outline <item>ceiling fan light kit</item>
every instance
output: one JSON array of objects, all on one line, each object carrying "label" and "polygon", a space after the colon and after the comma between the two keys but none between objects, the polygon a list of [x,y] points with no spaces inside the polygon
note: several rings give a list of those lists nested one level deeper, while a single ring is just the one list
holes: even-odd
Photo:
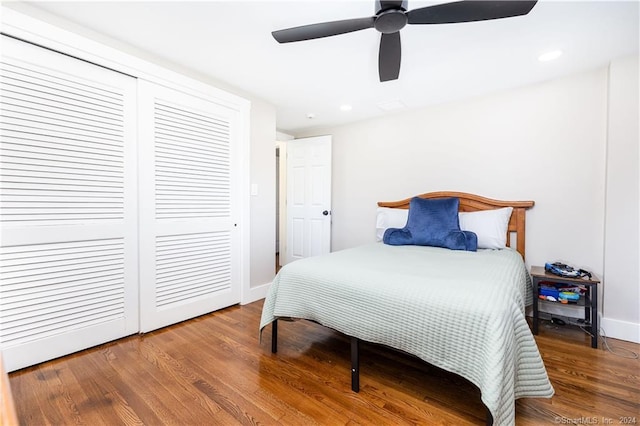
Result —
[{"label": "ceiling fan light kit", "polygon": [[401,61],[401,51],[400,30],[407,25],[444,24],[482,21],[520,16],[528,14],[535,5],[538,0],[467,0],[441,4],[410,10],[408,8],[408,1],[385,0],[375,0],[375,15],[371,17],[335,21],[306,25],[272,32],[273,37],[280,43],[293,42],[328,37],[366,29],[373,28],[381,33],[379,52],[379,77],[381,82],[398,79]]}]

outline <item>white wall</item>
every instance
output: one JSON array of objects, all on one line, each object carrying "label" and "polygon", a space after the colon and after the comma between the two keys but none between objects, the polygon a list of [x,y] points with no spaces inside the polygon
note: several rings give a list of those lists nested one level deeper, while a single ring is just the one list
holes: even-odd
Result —
[{"label": "white wall", "polygon": [[640,271],[639,228],[640,214],[639,135],[638,118],[640,113],[639,106],[639,72],[638,57],[634,56],[613,62],[610,67],[609,90],[609,119],[607,155],[604,266],[605,282],[603,286],[603,328],[609,335],[612,330],[623,335],[626,339],[640,342]]},{"label": "white wall", "polygon": [[263,103],[252,105],[251,128],[251,185],[257,185],[258,194],[251,196],[250,208],[251,226],[251,287],[255,289],[256,294],[251,297],[249,301],[257,300],[265,296],[266,287],[271,283],[275,274],[275,263],[276,183],[276,177],[274,164],[276,132],[275,121],[276,117],[275,110],[271,105]]},{"label": "white wall", "polygon": [[397,200],[428,191],[455,190],[480,194],[491,198],[513,200],[535,200],[536,206],[528,213],[527,261],[539,265],[550,259],[563,260],[601,272],[602,266],[606,116],[606,68],[592,72],[461,102],[452,103],[345,126],[321,130],[316,134],[332,134],[334,142],[333,230],[332,243],[335,250],[373,241],[376,202]]},{"label": "white wall", "polygon": [[[417,110],[343,126],[300,133],[296,137],[333,134],[333,214],[332,247],[336,250],[374,241],[376,202],[398,200],[429,191],[452,190],[474,193],[496,199],[515,200],[534,200],[537,204],[528,212],[526,251],[528,265],[543,265],[545,261],[560,260],[593,271],[601,277],[604,271],[604,231],[608,69],[604,68],[581,74],[473,99]],[[620,284],[632,295],[638,280]],[[606,330],[613,336],[615,330]],[[637,295],[634,302],[637,310]]]}]

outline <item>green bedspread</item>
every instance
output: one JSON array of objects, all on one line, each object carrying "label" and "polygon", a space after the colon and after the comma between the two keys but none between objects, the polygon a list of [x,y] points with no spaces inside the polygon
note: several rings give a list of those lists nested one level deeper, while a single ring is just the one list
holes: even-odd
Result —
[{"label": "green bedspread", "polygon": [[551,397],[554,393],[536,344],[525,318],[524,309],[531,301],[531,282],[522,258],[515,250],[482,250],[470,252],[418,246],[391,246],[375,243],[293,262],[283,267],[273,282],[263,307],[260,330],[280,316],[309,319],[348,335],[370,342],[383,344],[415,355],[431,364],[460,375],[473,383],[481,390],[482,400],[492,414],[496,425],[511,425],[515,423],[515,399],[523,397]]}]

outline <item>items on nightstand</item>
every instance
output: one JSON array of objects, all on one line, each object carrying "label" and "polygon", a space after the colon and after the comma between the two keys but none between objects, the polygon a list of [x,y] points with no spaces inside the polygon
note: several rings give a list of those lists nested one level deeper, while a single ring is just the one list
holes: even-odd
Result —
[{"label": "items on nightstand", "polygon": [[576,303],[579,301],[580,297],[580,293],[577,293],[573,291],[561,291],[559,295],[559,300],[564,303],[565,300],[567,304],[568,303],[572,303],[570,302]]},{"label": "items on nightstand", "polygon": [[554,263],[546,262],[545,265],[545,271],[559,276],[571,278],[577,278],[586,276],[591,279],[591,273],[583,269],[576,269],[566,264],[559,262],[552,262]]},{"label": "items on nightstand", "polygon": [[598,341],[598,316],[597,312],[598,300],[597,285],[601,282],[596,276],[583,270],[578,270],[579,275],[574,277],[560,276],[547,270],[546,264],[544,268],[539,266],[531,266],[531,273],[533,284],[533,320],[532,329],[534,335],[538,333],[539,309],[539,303],[557,303],[570,304],[580,307],[584,306],[584,324],[589,327],[591,337],[591,346],[597,349]]},{"label": "items on nightstand", "polygon": [[586,288],[583,286],[568,286],[565,284],[556,284],[548,282],[540,282],[538,294],[541,300],[557,301],[563,303],[577,303],[582,295],[586,292]]}]

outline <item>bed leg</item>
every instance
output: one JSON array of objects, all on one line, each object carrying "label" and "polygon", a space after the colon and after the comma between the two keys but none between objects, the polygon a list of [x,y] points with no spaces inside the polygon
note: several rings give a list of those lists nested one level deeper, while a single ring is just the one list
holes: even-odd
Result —
[{"label": "bed leg", "polygon": [[493,419],[492,415],[490,411],[486,406],[486,425],[489,426],[493,426]]},{"label": "bed leg", "polygon": [[351,337],[351,373],[352,391],[359,392],[359,339],[355,337]]},{"label": "bed leg", "polygon": [[272,337],[271,352],[276,354],[277,350],[277,337],[278,325],[278,321],[276,318],[272,323]]}]

